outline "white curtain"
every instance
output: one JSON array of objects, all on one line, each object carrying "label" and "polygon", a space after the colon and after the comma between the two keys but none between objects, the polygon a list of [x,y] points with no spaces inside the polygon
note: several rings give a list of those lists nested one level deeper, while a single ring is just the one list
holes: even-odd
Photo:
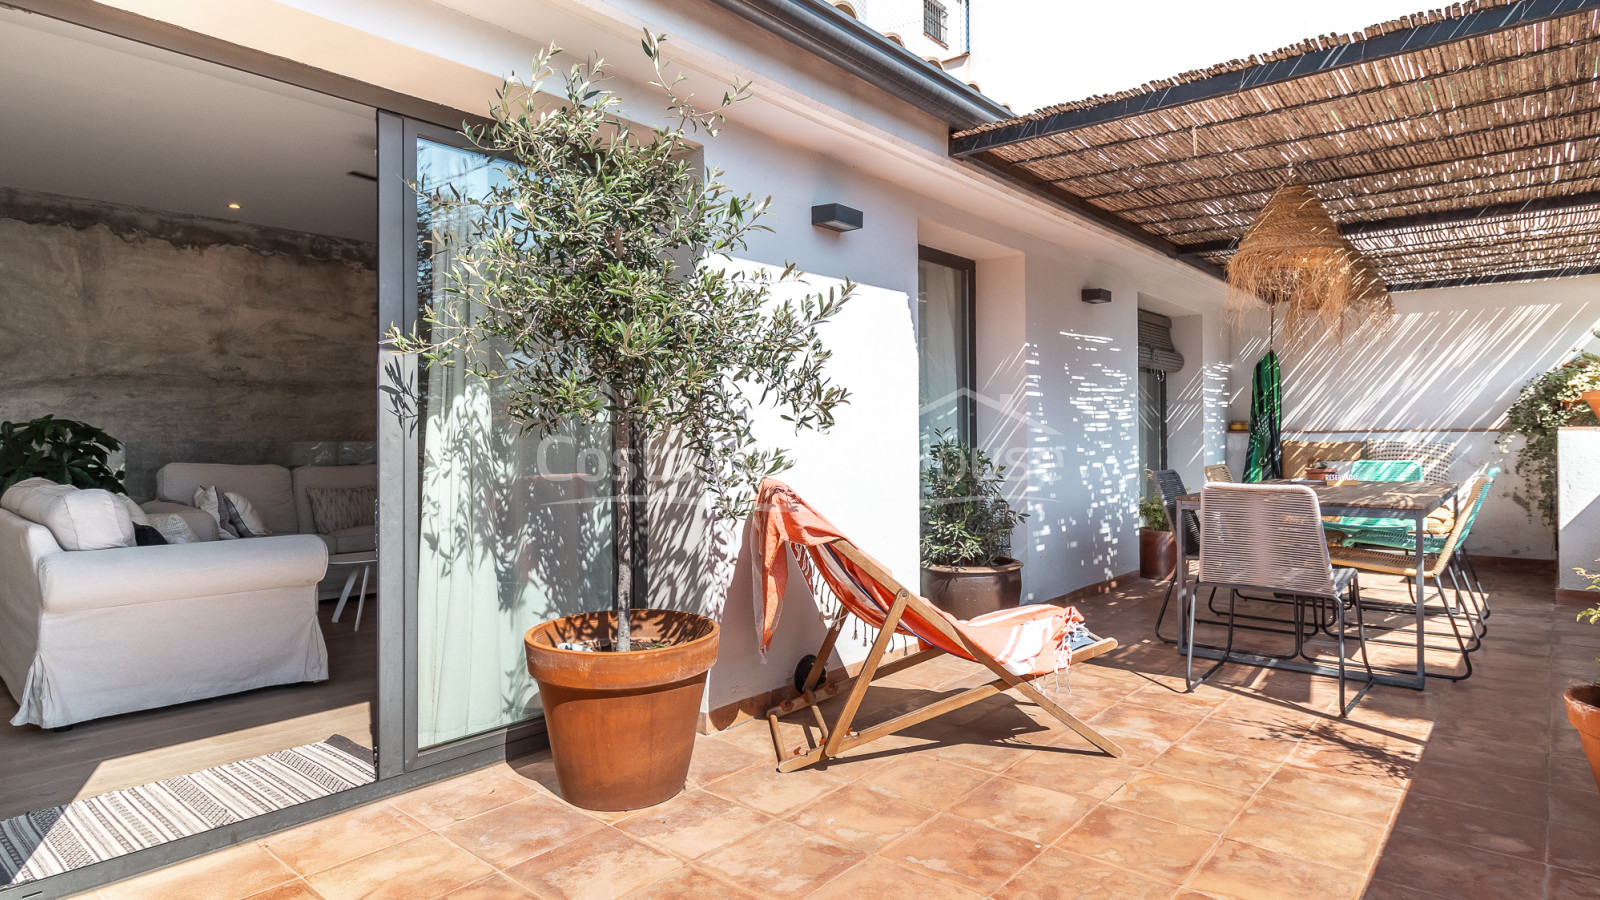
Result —
[{"label": "white curtain", "polygon": [[958,437],[964,436],[964,424],[961,420],[962,405],[959,393],[965,379],[966,352],[964,344],[966,327],[965,273],[944,265],[923,261],[919,265],[918,331],[920,362],[920,430],[925,448],[939,430],[948,429]]},{"label": "white curtain", "polygon": [[[418,568],[418,747],[425,748],[497,728],[538,714],[537,690],[525,667],[522,636],[529,627],[562,615],[611,608],[614,568],[604,455],[586,437],[526,435],[506,414],[502,386],[469,375],[459,364],[426,370],[419,432],[421,479]],[[429,191],[445,178],[466,196],[483,190],[494,171],[479,155],[437,145],[419,146],[419,170]],[[431,267],[423,268],[436,299],[441,296],[450,261],[447,243],[435,241]],[[461,223],[428,216],[434,231],[460,231]]]}]

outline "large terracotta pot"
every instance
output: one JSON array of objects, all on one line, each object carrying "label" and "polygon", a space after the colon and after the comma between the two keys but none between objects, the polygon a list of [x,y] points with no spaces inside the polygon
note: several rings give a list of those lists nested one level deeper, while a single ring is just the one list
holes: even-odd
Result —
[{"label": "large terracotta pot", "polygon": [[1174,533],[1170,531],[1140,528],[1140,577],[1152,580],[1163,580],[1171,576],[1177,563],[1177,551]]},{"label": "large terracotta pot", "polygon": [[1578,731],[1598,787],[1600,787],[1600,683],[1570,687],[1564,693],[1569,721]]},{"label": "large terracotta pot", "polygon": [[1600,416],[1600,390],[1592,390],[1581,393],[1581,398],[1585,400],[1598,419]]},{"label": "large terracotta pot", "polygon": [[983,614],[1016,607],[1020,603],[1022,562],[1003,557],[993,566],[952,566],[924,565],[921,570],[921,594],[936,606],[960,620],[969,620]]},{"label": "large terracotta pot", "polygon": [[564,799],[578,807],[600,811],[632,810],[656,805],[682,792],[689,768],[707,673],[717,656],[719,629],[714,621],[695,614],[665,610],[632,610],[630,617],[633,641],[666,641],[672,646],[624,653],[565,650],[556,645],[610,640],[615,632],[616,612],[569,616],[533,627],[524,635],[528,670],[538,683],[558,782]]}]

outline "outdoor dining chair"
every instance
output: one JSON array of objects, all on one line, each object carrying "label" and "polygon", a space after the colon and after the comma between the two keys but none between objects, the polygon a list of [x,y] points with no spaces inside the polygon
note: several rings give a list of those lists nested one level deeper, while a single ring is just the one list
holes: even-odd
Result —
[{"label": "outdoor dining chair", "polygon": [[[1319,620],[1324,610],[1331,612],[1337,644],[1340,716],[1346,715],[1374,684],[1373,670],[1366,650],[1365,627],[1356,570],[1350,567],[1334,568],[1323,532],[1319,500],[1310,488],[1299,485],[1240,484],[1209,484],[1201,491],[1201,546],[1197,592],[1206,587],[1228,591],[1228,637],[1217,663],[1189,685],[1189,691],[1229,661],[1251,662],[1250,656],[1269,664],[1300,659],[1324,669],[1307,650],[1301,625],[1309,612]],[[1234,655],[1235,611],[1240,592],[1249,590],[1288,599],[1295,604],[1295,644],[1292,653],[1282,655],[1248,654]],[[1367,677],[1357,694],[1347,702],[1348,613],[1355,614],[1356,640]],[[1194,604],[1189,605],[1188,654],[1191,673],[1194,653]]]},{"label": "outdoor dining chair", "polygon": [[1204,469],[1204,474],[1208,483],[1233,483],[1237,481],[1234,477],[1229,466],[1225,464],[1208,465]]}]

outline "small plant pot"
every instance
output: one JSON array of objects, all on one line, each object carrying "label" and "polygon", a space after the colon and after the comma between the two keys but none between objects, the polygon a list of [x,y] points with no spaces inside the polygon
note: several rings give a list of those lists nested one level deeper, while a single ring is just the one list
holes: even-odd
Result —
[{"label": "small plant pot", "polygon": [[1152,580],[1165,580],[1171,576],[1177,563],[1177,547],[1174,534],[1170,531],[1145,528],[1140,528],[1140,553],[1139,564],[1141,577]]},{"label": "small plant pot", "polygon": [[969,567],[924,565],[921,570],[921,591],[923,596],[939,608],[960,620],[969,620],[983,614],[1016,607],[1020,604],[1022,562],[1003,557],[996,566],[973,566]]},{"label": "small plant pot", "polygon": [[682,791],[690,764],[708,670],[716,660],[719,632],[716,622],[695,614],[664,610],[633,610],[629,618],[634,642],[667,642],[667,647],[618,653],[560,649],[559,643],[609,642],[615,633],[616,612],[596,613],[565,617],[533,627],[524,637],[528,669],[538,683],[557,779],[564,799],[581,808],[599,811],[633,810],[661,804]]},{"label": "small plant pot", "polygon": [[1564,694],[1569,721],[1578,731],[1597,786],[1600,787],[1600,683],[1569,687]]},{"label": "small plant pot", "polygon": [[1304,477],[1309,480],[1326,481],[1336,474],[1336,470],[1332,468],[1317,468],[1307,467],[1304,471]]},{"label": "small plant pot", "polygon": [[1582,400],[1586,401],[1589,407],[1596,417],[1600,419],[1600,390],[1584,391],[1581,395]]}]

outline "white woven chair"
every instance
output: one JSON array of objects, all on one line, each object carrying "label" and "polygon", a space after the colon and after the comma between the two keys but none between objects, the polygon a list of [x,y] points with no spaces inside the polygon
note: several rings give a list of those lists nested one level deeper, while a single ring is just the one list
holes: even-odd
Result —
[{"label": "white woven chair", "polygon": [[[1207,587],[1225,589],[1229,592],[1228,641],[1217,664],[1197,679],[1192,678],[1194,648],[1194,605],[1189,604],[1187,653],[1190,690],[1228,661],[1241,661],[1328,674],[1306,650],[1301,626],[1308,606],[1315,605],[1318,619],[1329,606],[1336,621],[1341,717],[1349,712],[1373,684],[1373,671],[1367,655],[1356,570],[1332,567],[1324,536],[1319,502],[1313,491],[1305,486],[1212,483],[1201,490],[1200,571],[1194,594]],[[1241,590],[1267,593],[1293,601],[1295,608],[1294,652],[1279,656],[1233,653],[1235,606]],[[1367,677],[1359,693],[1346,703],[1347,659],[1346,610],[1355,610],[1358,643]]]}]

